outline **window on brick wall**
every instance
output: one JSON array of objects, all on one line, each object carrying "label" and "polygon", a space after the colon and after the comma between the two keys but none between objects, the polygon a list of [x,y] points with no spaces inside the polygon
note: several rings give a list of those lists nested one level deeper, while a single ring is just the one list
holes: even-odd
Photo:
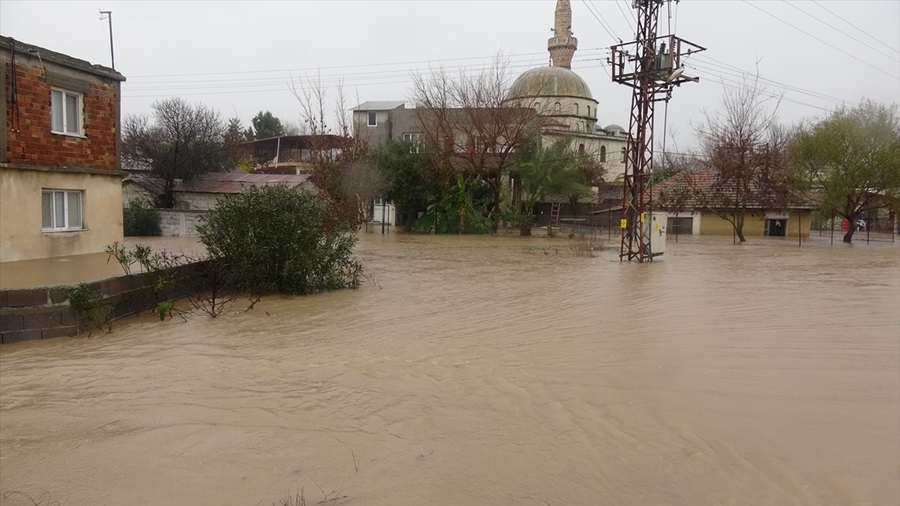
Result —
[{"label": "window on brick wall", "polygon": [[51,91],[51,131],[55,133],[73,135],[82,135],[82,95],[74,92],[53,88]]},{"label": "window on brick wall", "polygon": [[83,229],[83,190],[52,190],[44,189],[42,193],[42,231],[56,231],[79,230]]}]

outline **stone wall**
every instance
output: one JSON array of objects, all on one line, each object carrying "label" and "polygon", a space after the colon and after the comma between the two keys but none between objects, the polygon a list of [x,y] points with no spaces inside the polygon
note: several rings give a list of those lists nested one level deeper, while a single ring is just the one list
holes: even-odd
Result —
[{"label": "stone wall", "polygon": [[[42,339],[76,335],[80,332],[92,330],[92,324],[81,317],[70,305],[71,294],[78,286],[56,286],[26,289],[0,290],[0,343],[5,344],[27,340]],[[174,270],[174,287],[162,293],[156,293],[152,286],[158,278],[158,273],[146,273],[120,276],[88,284],[91,289],[103,294],[102,309],[108,312],[112,320],[154,308],[158,301],[181,298],[202,289],[202,262],[178,267]]]}]

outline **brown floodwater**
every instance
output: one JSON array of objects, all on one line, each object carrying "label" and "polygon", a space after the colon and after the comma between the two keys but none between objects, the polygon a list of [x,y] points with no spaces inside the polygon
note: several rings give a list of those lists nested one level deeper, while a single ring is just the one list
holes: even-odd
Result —
[{"label": "brown floodwater", "polygon": [[60,504],[271,504],[302,487],[309,503],[335,498],[342,504],[900,504],[900,242],[845,245],[814,237],[800,249],[795,242],[756,238],[741,247],[726,239],[681,236],[658,263],[621,264],[613,247],[591,257],[573,255],[565,239],[417,236],[364,234],[357,249],[371,276],[361,288],[307,297],[267,297],[248,313],[238,307],[214,321],[199,314],[160,322],[148,313],[116,321],[112,333],[0,346],[0,503],[33,504],[23,495]]}]

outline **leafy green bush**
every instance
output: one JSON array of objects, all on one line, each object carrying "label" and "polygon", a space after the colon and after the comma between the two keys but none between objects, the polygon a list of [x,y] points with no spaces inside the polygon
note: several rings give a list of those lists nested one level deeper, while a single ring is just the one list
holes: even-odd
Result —
[{"label": "leafy green bush", "polygon": [[140,201],[136,200],[132,200],[123,208],[124,236],[161,236],[160,217],[159,213],[155,208],[144,207]]},{"label": "leafy green bush", "polygon": [[249,188],[233,198],[221,199],[207,215],[204,224],[197,228],[212,261],[220,264],[221,272],[227,273],[229,286],[250,293],[258,293],[273,290],[289,294],[304,294],[349,287],[358,288],[362,265],[351,256],[356,240],[349,225],[332,219],[325,203],[319,198],[311,194],[279,185]]}]

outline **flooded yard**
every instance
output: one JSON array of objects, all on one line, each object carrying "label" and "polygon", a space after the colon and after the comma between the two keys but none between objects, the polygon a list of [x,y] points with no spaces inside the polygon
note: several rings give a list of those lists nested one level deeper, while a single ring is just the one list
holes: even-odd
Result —
[{"label": "flooded yard", "polygon": [[70,504],[271,504],[302,487],[310,504],[328,498],[343,504],[900,504],[900,243],[834,244],[816,236],[798,249],[796,242],[760,239],[735,247],[730,239],[681,236],[660,261],[643,265],[618,262],[617,243],[591,257],[574,255],[564,239],[363,234],[357,249],[370,277],[361,289],[306,297],[266,297],[249,313],[239,307],[213,321],[200,314],[161,322],[149,313],[114,322],[113,333],[0,346],[0,503],[33,504],[22,494]]}]

